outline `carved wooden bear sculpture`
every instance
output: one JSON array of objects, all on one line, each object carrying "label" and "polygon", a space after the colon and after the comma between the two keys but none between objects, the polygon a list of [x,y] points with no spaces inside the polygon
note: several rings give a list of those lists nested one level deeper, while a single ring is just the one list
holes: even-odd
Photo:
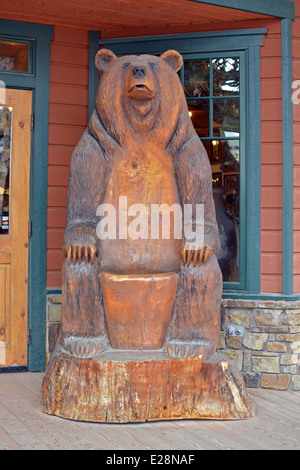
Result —
[{"label": "carved wooden bear sculpture", "polygon": [[[88,127],[73,154],[70,171],[67,210],[67,224],[64,240],[65,261],[63,267],[62,314],[60,335],[56,349],[47,368],[42,387],[43,410],[47,413],[70,419],[101,422],[135,422],[171,419],[241,419],[253,417],[256,411],[238,369],[217,352],[219,331],[222,278],[217,259],[219,240],[212,194],[211,171],[207,156],[190,120],[184,94],[177,73],[182,64],[181,54],[169,50],[157,58],[149,55],[117,57],[110,51],[103,49],[96,55],[96,65],[102,73],[95,106]],[[174,220],[165,234],[163,221],[171,212],[166,209],[198,205],[204,209],[204,223],[196,210],[186,218],[183,210]],[[204,242],[191,243],[188,230],[181,230],[181,238],[177,232],[177,224],[180,220],[183,229],[204,225]],[[114,222],[106,213],[113,207]],[[150,209],[159,206],[155,218],[152,213]],[[104,225],[109,228],[107,237],[102,231]]]},{"label": "carved wooden bear sculpture", "polygon": [[[63,243],[66,259],[63,269],[63,306],[59,348],[71,355],[81,358],[97,358],[110,347],[125,349],[164,349],[171,357],[202,356],[206,358],[216,351],[218,344],[222,279],[217,259],[219,247],[219,236],[212,193],[211,168],[206,152],[192,125],[182,87],[177,74],[183,63],[180,53],[170,50],[157,57],[149,55],[116,57],[110,50],[101,49],[96,56],[96,66],[102,73],[95,106],[89,124],[73,154],[70,169],[67,210],[67,225]],[[96,209],[102,204],[112,204],[116,209],[116,220],[120,221],[119,196],[126,197],[127,205],[142,203],[148,207],[152,204],[204,205],[204,246],[194,246],[185,238],[136,238],[121,237],[99,240],[96,231],[99,220]],[[197,222],[195,214],[189,222],[193,227]],[[110,319],[114,314],[118,314],[118,318]]]}]

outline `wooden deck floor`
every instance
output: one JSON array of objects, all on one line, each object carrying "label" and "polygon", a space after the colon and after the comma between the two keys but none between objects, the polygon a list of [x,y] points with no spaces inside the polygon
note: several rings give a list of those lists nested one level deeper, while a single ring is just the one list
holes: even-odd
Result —
[{"label": "wooden deck floor", "polygon": [[43,373],[0,374],[0,450],[9,449],[32,450],[37,449],[48,450],[146,450],[269,450],[300,450],[300,393],[279,392],[270,390],[250,389],[249,393],[254,397],[257,407],[257,418],[245,421],[220,421],[188,420],[133,424],[101,424],[70,421],[44,414],[41,410],[40,395]]}]

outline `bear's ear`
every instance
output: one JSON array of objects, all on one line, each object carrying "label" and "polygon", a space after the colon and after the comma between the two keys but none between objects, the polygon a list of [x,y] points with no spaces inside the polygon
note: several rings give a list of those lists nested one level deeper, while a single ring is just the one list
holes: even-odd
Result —
[{"label": "bear's ear", "polygon": [[178,72],[182,66],[183,64],[183,59],[180,53],[175,50],[169,50],[161,54],[160,58],[167,62],[170,67],[176,72]]},{"label": "bear's ear", "polygon": [[95,60],[95,64],[99,71],[104,71],[112,61],[114,61],[117,57],[113,52],[107,49],[100,49],[96,55]]}]

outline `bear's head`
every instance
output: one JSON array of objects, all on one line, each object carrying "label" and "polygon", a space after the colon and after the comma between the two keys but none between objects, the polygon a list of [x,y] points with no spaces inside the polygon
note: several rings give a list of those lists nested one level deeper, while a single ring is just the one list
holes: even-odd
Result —
[{"label": "bear's head", "polygon": [[176,50],[168,50],[159,57],[151,55],[128,55],[118,58],[112,51],[105,49],[100,49],[96,56],[95,61],[98,70],[102,73],[96,100],[96,108],[102,123],[111,135],[119,141],[133,133],[146,134],[151,133],[153,138],[158,141],[169,141],[178,124],[179,116],[183,113],[188,117],[187,107],[182,86],[177,73],[183,64],[182,56]]}]

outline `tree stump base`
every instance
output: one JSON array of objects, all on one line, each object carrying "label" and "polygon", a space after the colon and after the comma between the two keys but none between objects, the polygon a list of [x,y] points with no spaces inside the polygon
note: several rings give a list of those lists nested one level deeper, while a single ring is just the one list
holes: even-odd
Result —
[{"label": "tree stump base", "polygon": [[112,350],[105,353],[101,360],[81,359],[63,353],[53,357],[48,367],[42,388],[42,396],[43,412],[73,420],[97,422],[115,423],[138,422],[181,419],[217,419],[222,420],[247,419],[255,416],[255,406],[248,394],[241,375],[236,366],[217,353],[212,356],[211,360],[206,362],[200,358],[171,358],[160,351],[145,352]]}]

